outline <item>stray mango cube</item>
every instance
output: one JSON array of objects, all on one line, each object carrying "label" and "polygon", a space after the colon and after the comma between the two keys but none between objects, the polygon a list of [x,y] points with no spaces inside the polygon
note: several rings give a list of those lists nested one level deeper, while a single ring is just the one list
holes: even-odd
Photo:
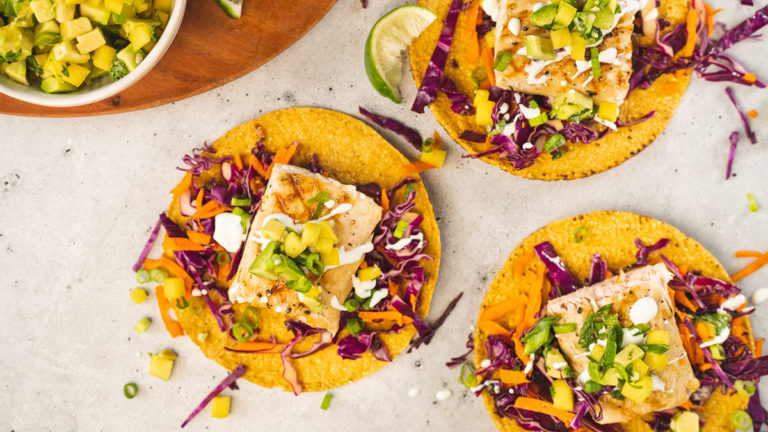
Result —
[{"label": "stray mango cube", "polygon": [[148,297],[147,293],[144,289],[140,288],[135,288],[135,289],[131,291],[129,295],[134,304],[139,304],[145,301]]},{"label": "stray mango cube", "polygon": [[150,354],[150,366],[149,371],[150,375],[165,381],[168,381],[171,375],[173,369],[174,363],[174,359],[167,358],[160,355],[154,354]]},{"label": "stray mango cube", "polygon": [[225,418],[229,415],[231,399],[229,396],[217,396],[212,399],[211,405],[211,418]]}]

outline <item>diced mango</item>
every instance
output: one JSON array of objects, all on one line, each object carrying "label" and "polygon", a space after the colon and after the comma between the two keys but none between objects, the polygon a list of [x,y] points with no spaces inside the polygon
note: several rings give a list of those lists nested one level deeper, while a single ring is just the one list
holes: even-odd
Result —
[{"label": "diced mango", "polygon": [[552,44],[554,49],[564,48],[571,45],[572,41],[570,32],[567,27],[562,29],[552,30],[551,34]]},{"label": "diced mango", "polygon": [[573,32],[571,34],[571,48],[572,46],[571,54],[571,58],[575,60],[585,61],[585,56],[587,41],[581,37],[579,33]]},{"label": "diced mango", "polygon": [[477,90],[473,103],[476,109],[475,123],[479,125],[492,125],[492,113],[495,103],[488,100],[489,96],[489,92],[486,90]]},{"label": "diced mango", "polygon": [[324,220],[318,221],[313,222],[321,225],[322,229],[320,237],[326,237],[332,240],[334,244],[338,243],[338,239],[333,230],[332,226],[328,220]]},{"label": "diced mango", "polygon": [[144,317],[134,326],[134,330],[138,333],[140,334],[147,330],[147,328],[151,325],[151,321],[148,318]]},{"label": "diced mango", "polygon": [[108,45],[102,45],[93,53],[92,58],[92,62],[94,66],[98,68],[106,71],[110,70],[115,58],[116,50],[112,47]]},{"label": "diced mango", "polygon": [[[669,345],[670,341],[670,336],[669,332],[661,330],[655,330],[650,332],[649,332],[646,343],[656,345]],[[601,106],[602,109],[602,103]]]},{"label": "diced mango", "polygon": [[174,363],[174,359],[167,358],[157,354],[150,354],[150,364],[149,373],[153,376],[165,381],[168,381],[171,375],[173,369]]},{"label": "diced mango", "polygon": [[173,4],[173,0],[154,0],[153,2],[153,6],[155,10],[165,11],[166,12],[170,12],[172,8]]},{"label": "diced mango", "polygon": [[428,152],[422,152],[420,156],[421,161],[429,164],[439,168],[443,166],[445,161],[446,155],[446,151],[442,149],[433,149]]},{"label": "diced mango", "polygon": [[314,246],[316,245],[322,231],[322,227],[320,224],[312,223],[307,223],[304,228],[302,235],[302,243],[306,246]]},{"label": "diced mango", "polygon": [[211,402],[211,418],[225,418],[229,415],[231,398],[228,396],[215,396]]},{"label": "diced mango", "polygon": [[75,42],[72,40],[67,40],[54,45],[52,50],[52,54],[59,63],[85,63],[90,60],[90,56],[79,52],[75,46]]},{"label": "diced mango", "polygon": [[603,346],[599,345],[595,344],[597,345],[594,345],[590,353],[590,357],[595,360],[598,361],[602,358],[605,352],[605,348]]},{"label": "diced mango", "polygon": [[104,7],[112,13],[119,15],[122,13],[123,4],[124,4],[122,0],[104,0]]},{"label": "diced mango", "polygon": [[139,304],[143,302],[148,298],[147,293],[144,289],[140,288],[136,288],[130,292],[130,297],[134,304]]},{"label": "diced mango", "polygon": [[668,359],[668,354],[659,354],[651,352],[647,352],[644,358],[644,362],[648,365],[650,369],[655,370],[662,370],[667,367]]},{"label": "diced mango", "polygon": [[76,47],[80,53],[86,54],[91,52],[102,46],[106,45],[106,40],[100,28],[97,28],[89,32],[79,36],[76,38],[77,42]]},{"label": "diced mango", "polygon": [[90,20],[85,17],[81,17],[68,21],[60,22],[61,37],[64,41],[73,39],[92,30],[93,28]]},{"label": "diced mango", "polygon": [[557,379],[552,382],[552,392],[553,404],[558,408],[567,411],[573,411],[574,407],[574,401],[573,392],[566,381],[561,379]]},{"label": "diced mango", "polygon": [[616,122],[618,115],[618,106],[616,103],[608,101],[604,101],[599,104],[598,113],[598,117],[604,120],[611,122]]},{"label": "diced mango", "polygon": [[60,24],[74,19],[76,9],[75,5],[60,1],[57,1],[54,8],[55,18]]},{"label": "diced mango", "polygon": [[34,14],[37,21],[41,23],[47,21],[55,19],[56,15],[53,5],[50,0],[32,0],[29,6],[31,10]]},{"label": "diced mango", "polygon": [[286,253],[290,258],[295,258],[303,252],[307,248],[302,242],[300,236],[294,232],[290,232],[286,235],[284,244]]},{"label": "diced mango", "polygon": [[683,411],[676,414],[671,420],[670,425],[670,429],[676,432],[699,432],[700,430],[699,416],[695,413],[690,411]]},{"label": "diced mango", "polygon": [[64,70],[65,70],[60,77],[65,81],[71,84],[76,87],[80,87],[89,75],[92,70],[88,68],[77,64],[68,64]]},{"label": "diced mango", "polygon": [[340,264],[339,251],[337,248],[334,248],[329,251],[320,254],[322,263],[325,267],[332,266],[337,266]]},{"label": "diced mango", "polygon": [[314,247],[318,252],[322,253],[329,252],[334,246],[334,242],[329,237],[321,236],[316,243]]},{"label": "diced mango", "polygon": [[635,360],[643,357],[644,351],[635,344],[629,344],[616,355],[614,362],[620,364],[625,367],[632,363]]},{"label": "diced mango", "polygon": [[646,375],[640,378],[638,381],[625,383],[621,391],[622,395],[627,398],[640,405],[650,394],[652,389],[652,381],[651,377]]},{"label": "diced mango", "polygon": [[185,287],[183,279],[175,277],[169,277],[164,280],[163,284],[164,288],[164,295],[167,299],[172,300],[184,297],[185,291]]},{"label": "diced mango", "polygon": [[648,374],[649,368],[648,364],[647,364],[641,359],[637,359],[632,362],[633,370],[633,371],[638,373],[639,376],[644,376]]},{"label": "diced mango", "polygon": [[381,269],[377,266],[373,266],[358,270],[357,276],[359,280],[364,281],[370,281],[375,279],[382,274]]}]

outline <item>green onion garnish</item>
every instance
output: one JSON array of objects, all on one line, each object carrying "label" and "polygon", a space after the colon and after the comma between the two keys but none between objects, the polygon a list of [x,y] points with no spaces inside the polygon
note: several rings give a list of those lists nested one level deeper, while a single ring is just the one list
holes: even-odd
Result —
[{"label": "green onion garnish", "polygon": [[592,380],[589,380],[584,386],[584,391],[588,393],[595,393],[602,390],[603,386],[600,384]]},{"label": "green onion garnish", "polygon": [[201,299],[196,297],[191,300],[190,305],[190,309],[194,314],[198,314],[203,311],[204,307],[204,303]]},{"label": "green onion garnish", "polygon": [[415,190],[415,183],[410,183],[405,186],[404,195],[404,196],[406,200],[409,196],[411,192]]},{"label": "green onion garnish", "polygon": [[151,280],[157,283],[163,283],[166,278],[170,275],[168,271],[165,268],[159,267],[158,268],[152,269],[149,273]]},{"label": "green onion garnish", "polygon": [[726,354],[723,346],[719,344],[716,344],[709,347],[712,357],[716,360],[724,360]]},{"label": "green onion garnish", "polygon": [[529,104],[529,106],[531,109],[535,109],[539,108],[539,107],[538,103],[534,100],[531,100]]},{"label": "green onion garnish", "polygon": [[[662,354],[666,353],[669,349],[669,345],[651,344],[647,344],[642,348],[647,352],[649,352],[657,354]],[[713,351],[713,355],[714,357],[714,353]]]},{"label": "green onion garnish", "polygon": [[355,335],[359,334],[362,329],[363,325],[361,319],[356,317],[349,318],[346,324],[346,328],[349,333],[353,335]]},{"label": "green onion garnish", "polygon": [[141,268],[136,274],[136,279],[138,283],[143,284],[150,282],[152,279],[150,275],[150,272],[145,269]]},{"label": "green onion garnish", "polygon": [[561,134],[554,134],[545,142],[544,147],[544,151],[550,153],[557,150],[563,146],[566,142],[565,137]]},{"label": "green onion garnish", "polygon": [[322,275],[324,270],[324,266],[318,253],[310,253],[306,258],[305,265],[309,271],[318,276]]},{"label": "green onion garnish", "polygon": [[547,116],[547,113],[542,113],[534,118],[528,119],[529,124],[531,127],[535,127],[541,125],[545,123],[549,120]]},{"label": "green onion garnish", "polygon": [[750,396],[754,395],[755,391],[755,386],[752,381],[744,380],[735,380],[734,386],[738,394],[746,396]]},{"label": "green onion garnish", "polygon": [[[243,312],[242,319],[246,319],[250,324],[253,328],[258,328],[260,320],[257,309],[250,305],[248,305]],[[248,316],[250,313],[250,317]]]},{"label": "green onion garnish", "polygon": [[435,140],[431,137],[428,137],[423,143],[421,149],[422,153],[428,153],[432,151],[432,144]]},{"label": "green onion garnish", "polygon": [[749,208],[750,212],[757,212],[759,209],[758,205],[754,197],[751,193],[748,193],[747,196],[749,204]]},{"label": "green onion garnish", "polygon": [[730,422],[737,430],[742,431],[753,430],[753,421],[747,412],[741,410],[731,412],[730,417]]},{"label": "green onion garnish", "polygon": [[588,233],[588,229],[585,225],[581,225],[583,226],[580,226],[575,230],[573,235],[573,239],[575,243],[580,243],[584,241],[587,237]]},{"label": "green onion garnish", "polygon": [[218,265],[222,266],[227,265],[230,261],[231,259],[229,253],[225,251],[221,251],[217,253],[216,257],[216,261]]},{"label": "green onion garnish", "polygon": [[564,323],[562,324],[555,324],[553,327],[554,331],[559,334],[575,332],[578,326],[574,323]]},{"label": "green onion garnish", "polygon": [[252,203],[252,201],[250,198],[232,197],[231,201],[231,205],[233,206],[240,207],[250,207]]},{"label": "green onion garnish", "polygon": [[247,230],[247,227],[249,218],[249,214],[243,210],[239,207],[235,207],[232,212],[234,214],[241,217],[241,226],[243,229],[243,234],[245,234]]},{"label": "green onion garnish", "polygon": [[597,47],[592,47],[590,51],[592,57],[590,58],[592,70],[591,75],[594,79],[600,77],[600,69],[599,52]]},{"label": "green onion garnish", "polygon": [[471,76],[472,81],[475,83],[475,92],[481,84],[487,80],[488,76],[487,72],[484,67],[478,67],[472,71]]},{"label": "green onion garnish", "polygon": [[190,305],[188,301],[184,298],[183,297],[181,298],[176,300],[176,304],[177,308],[181,310],[186,309]]},{"label": "green onion garnish", "polygon": [[136,384],[134,383],[128,383],[124,385],[124,394],[127,399],[132,399],[136,396],[138,392],[138,388]]},{"label": "green onion garnish", "polygon": [[249,338],[253,335],[253,329],[250,324],[244,321],[235,322],[232,328],[232,331],[237,341],[242,342],[247,342]]},{"label": "green onion garnish", "polygon": [[330,200],[330,197],[328,193],[324,191],[321,191],[313,197],[308,200],[306,204],[317,203],[316,207],[311,218],[312,220],[317,219],[321,216],[324,204]]},{"label": "green onion garnish", "polygon": [[311,288],[311,282],[305,277],[301,277],[291,281],[287,281],[286,286],[290,289],[298,292],[303,294],[308,292]]},{"label": "green onion garnish", "polygon": [[333,397],[331,393],[326,393],[323,399],[320,407],[322,410],[326,410],[329,408],[332,398]]},{"label": "green onion garnish", "polygon": [[351,299],[346,300],[343,305],[347,310],[349,312],[353,312],[360,308],[360,302],[353,298],[349,298]]},{"label": "green onion garnish", "polygon": [[506,51],[502,51],[497,53],[493,66],[494,69],[498,71],[504,71],[510,64],[513,58],[512,52]]},{"label": "green onion garnish", "polygon": [[467,388],[471,388],[477,386],[477,379],[474,373],[475,371],[474,367],[472,363],[467,361],[462,364],[460,369],[459,382]]},{"label": "green onion garnish", "polygon": [[400,220],[397,225],[395,230],[393,234],[395,238],[402,238],[408,226],[408,222],[404,221],[405,220]]},{"label": "green onion garnish", "polygon": [[642,323],[631,326],[629,329],[633,331],[632,335],[636,336],[637,335],[646,333],[650,331],[650,327],[646,324]]}]

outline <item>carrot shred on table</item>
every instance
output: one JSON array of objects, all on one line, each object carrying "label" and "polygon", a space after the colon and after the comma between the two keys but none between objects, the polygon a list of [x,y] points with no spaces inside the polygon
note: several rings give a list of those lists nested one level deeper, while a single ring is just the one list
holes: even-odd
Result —
[{"label": "carrot shred on table", "polygon": [[243,168],[243,164],[242,159],[239,153],[235,153],[234,156],[234,162],[238,169],[242,170]]},{"label": "carrot shred on table", "polygon": [[187,235],[191,241],[201,245],[205,246],[209,244],[211,240],[211,235],[205,233],[193,231],[187,231]]},{"label": "carrot shred on table", "polygon": [[262,178],[267,179],[267,173],[264,169],[262,164],[261,161],[252,154],[251,154],[248,161],[249,165],[255,169],[256,171]]},{"label": "carrot shred on table", "polygon": [[746,82],[752,83],[756,82],[757,78],[755,74],[753,73],[748,73],[744,75],[743,76],[744,81],[748,81]]},{"label": "carrot shred on table", "polygon": [[768,264],[768,251],[756,259],[750,264],[746,267],[740,271],[733,275],[732,279],[734,283],[738,283],[739,281],[755,272],[767,264]]},{"label": "carrot shred on table", "polygon": [[467,42],[466,59],[470,64],[476,63],[480,55],[480,51],[476,26],[477,19],[479,14],[480,0],[475,0],[469,7],[466,12],[465,38]]},{"label": "carrot shred on table", "polygon": [[233,349],[241,351],[249,351],[255,353],[279,353],[285,348],[286,344],[273,343],[269,342],[251,341],[253,342],[237,342],[233,348]]},{"label": "carrot shred on table", "polygon": [[708,35],[711,36],[713,32],[714,26],[713,17],[722,11],[722,9],[713,10],[711,6],[705,3],[703,3],[705,9],[706,17],[706,23],[708,31]]},{"label": "carrot shred on table", "polygon": [[488,76],[487,80],[491,86],[495,86],[496,83],[495,78],[493,66],[494,59],[493,48],[489,47],[484,47],[481,52],[480,56],[481,62],[486,71]]},{"label": "carrot shred on table", "polygon": [[507,336],[510,334],[510,330],[508,330],[499,324],[493,321],[487,320],[482,320],[478,322],[478,326],[482,331],[488,335],[503,335]]},{"label": "carrot shred on table", "polygon": [[565,410],[556,407],[550,402],[529,397],[522,396],[515,399],[514,407],[520,409],[544,414],[556,417],[562,421],[567,425],[569,425],[575,416],[574,414]]},{"label": "carrot shred on table", "polygon": [[504,384],[513,385],[511,386],[518,385],[530,382],[526,375],[523,371],[517,371],[506,369],[499,369],[499,378]]},{"label": "carrot shred on table", "polygon": [[437,150],[441,148],[442,144],[442,140],[440,136],[436,130],[433,133],[433,139],[431,145],[431,149],[433,150]]},{"label": "carrot shred on table", "polygon": [[615,275],[609,270],[607,270],[606,273],[605,279],[609,279],[613,277]]},{"label": "carrot shred on table", "polygon": [[694,9],[690,9],[687,14],[686,21],[687,38],[686,43],[680,52],[680,56],[685,57],[691,56],[695,47],[697,36],[698,12]]},{"label": "carrot shred on table", "polygon": [[758,114],[758,113],[756,110],[752,109],[750,110],[749,110],[747,114],[750,118],[754,119],[757,118]]},{"label": "carrot shred on table", "polygon": [[385,212],[389,210],[390,206],[389,198],[385,188],[382,188],[381,193],[381,206],[383,211]]},{"label": "carrot shred on table", "polygon": [[204,219],[213,217],[221,213],[231,210],[230,208],[222,204],[215,201],[210,201],[200,207],[198,207],[194,214],[190,217],[193,219]]},{"label": "carrot shred on table", "polygon": [[179,323],[171,318],[168,312],[171,307],[171,303],[169,301],[164,295],[164,289],[162,285],[158,285],[156,288],[156,296],[162,320],[168,332],[173,338],[184,335],[184,331]]},{"label": "carrot shred on table", "polygon": [[422,172],[428,170],[436,168],[435,166],[425,162],[421,161],[413,161],[400,167],[400,173],[404,175],[417,174]]},{"label": "carrot shred on table", "polygon": [[180,195],[185,192],[188,191],[191,186],[192,182],[192,174],[189,172],[187,172],[179,184],[178,184],[169,192],[175,196]]},{"label": "carrot shred on table", "polygon": [[288,164],[291,160],[297,149],[298,143],[293,142],[287,147],[277,151],[273,160],[266,172],[266,178],[268,179],[271,175],[273,169],[276,164]]},{"label": "carrot shred on table", "polygon": [[518,298],[513,298],[511,299],[505,300],[488,307],[483,311],[480,317],[481,321],[494,321],[513,311],[525,306],[524,303]]},{"label": "carrot shred on table", "polygon": [[757,258],[763,255],[763,253],[758,251],[745,251],[739,250],[741,251],[736,251],[735,256],[737,258]]},{"label": "carrot shred on table", "polygon": [[400,312],[393,310],[387,311],[366,311],[358,313],[358,317],[365,322],[384,321],[397,321],[399,325],[405,324],[409,324],[413,322],[413,319],[400,313]]}]

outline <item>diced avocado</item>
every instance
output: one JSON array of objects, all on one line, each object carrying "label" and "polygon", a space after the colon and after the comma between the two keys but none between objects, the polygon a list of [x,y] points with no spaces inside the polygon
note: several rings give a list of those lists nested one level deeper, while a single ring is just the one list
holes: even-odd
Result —
[{"label": "diced avocado", "polygon": [[96,7],[85,4],[81,4],[79,8],[81,16],[89,18],[92,21],[101,25],[106,25],[109,23],[109,19],[111,15],[111,12],[102,6]]},{"label": "diced avocado", "polygon": [[610,367],[605,373],[601,381],[600,380],[600,384],[613,386],[617,386],[619,381],[619,377],[617,369],[614,367]]},{"label": "diced avocado", "polygon": [[264,248],[254,260],[249,269],[249,272],[254,275],[263,279],[272,280],[277,280],[278,276],[270,270],[275,267],[272,260],[275,255],[275,253],[282,243],[278,241],[272,241]]},{"label": "diced avocado", "polygon": [[49,0],[32,0],[30,3],[30,8],[38,22],[40,23],[52,20],[56,17],[54,8],[52,2]]},{"label": "diced avocado", "polygon": [[122,26],[122,28],[126,34],[128,39],[135,48],[138,49],[142,48],[153,39],[153,30],[156,23],[151,21],[130,19],[125,22]]},{"label": "diced avocado", "polygon": [[313,298],[305,296],[301,303],[303,303],[312,311],[316,313],[318,313],[324,310],[325,306],[319,301]]},{"label": "diced avocado", "polygon": [[649,368],[648,364],[646,364],[643,360],[638,358],[639,359],[635,359],[632,363],[632,370],[637,373],[638,373],[639,376],[644,376],[648,374]]},{"label": "diced avocado", "polygon": [[76,5],[72,4],[68,4],[61,0],[57,0],[54,8],[55,14],[55,18],[60,24],[69,21],[74,20],[76,9]]},{"label": "diced avocado", "polygon": [[112,13],[119,15],[122,13],[123,5],[124,4],[122,0],[104,0],[104,7]]},{"label": "diced avocado", "polygon": [[133,5],[134,9],[137,13],[141,13],[147,11],[149,8],[151,4],[151,0],[133,0]]},{"label": "diced avocado", "polygon": [[[275,255],[274,258],[275,265],[273,271],[277,275],[282,279],[289,281],[296,281],[302,279],[306,279],[306,276],[299,266],[291,259],[284,255]],[[279,256],[279,264],[277,258]]]},{"label": "diced avocado", "polygon": [[69,92],[77,90],[77,88],[69,83],[66,82],[55,76],[50,76],[43,79],[41,83],[41,88],[44,92],[49,93],[60,93]]},{"label": "diced avocado", "polygon": [[319,254],[321,255],[321,261],[325,267],[330,266],[336,266],[340,264],[339,252],[337,248],[333,248],[331,251]]},{"label": "diced avocado", "polygon": [[527,56],[535,60],[553,60],[556,59],[552,44],[550,39],[535,35],[526,35],[524,39]]},{"label": "diced avocado", "polygon": [[[598,117],[604,120],[612,122],[616,122],[618,115],[618,106],[615,102],[604,101],[599,104],[598,113]],[[668,339],[668,333],[667,335],[667,341]]]},{"label": "diced avocado", "polygon": [[576,32],[571,32],[571,58],[574,60],[585,61],[585,55],[587,42],[580,34]]},{"label": "diced avocado", "polygon": [[673,416],[670,422],[670,430],[674,432],[699,432],[700,430],[699,416],[695,413],[690,411],[682,411]]},{"label": "diced avocado", "polygon": [[652,378],[646,375],[634,382],[629,382],[625,383],[621,391],[622,395],[627,398],[640,405],[650,394],[652,389]]},{"label": "diced avocado", "polygon": [[557,379],[552,382],[552,395],[553,405],[558,408],[567,411],[573,411],[574,407],[574,399],[573,392],[568,384],[565,380]]},{"label": "diced avocado", "polygon": [[530,19],[533,24],[539,27],[550,28],[554,21],[558,11],[558,5],[554,4],[548,4],[533,12]]},{"label": "diced avocado", "polygon": [[158,10],[155,14],[156,18],[161,22],[160,26],[164,28],[166,27],[170,17],[169,13],[162,11]]},{"label": "diced avocado", "polygon": [[65,67],[65,73],[62,73],[61,78],[65,81],[77,87],[80,87],[91,72],[91,68],[82,65],[74,64],[67,64]]},{"label": "diced avocado", "polygon": [[61,36],[63,41],[70,40],[75,38],[92,30],[93,28],[91,22],[88,18],[84,17],[80,17],[69,21],[60,22]]},{"label": "diced avocado", "polygon": [[86,84],[90,84],[93,80],[99,78],[108,74],[108,71],[95,67],[94,67],[86,79]]},{"label": "diced avocado", "polygon": [[301,242],[301,237],[294,232],[290,232],[286,235],[284,245],[286,253],[289,257],[294,258],[301,254],[307,247]]},{"label": "diced avocado", "polygon": [[302,235],[302,243],[307,246],[314,246],[316,245],[322,231],[322,227],[320,224],[312,223],[307,223],[304,228]]},{"label": "diced avocado", "polygon": [[659,354],[652,352],[646,352],[644,358],[644,362],[653,370],[662,370],[667,367],[668,359],[668,354]]},{"label": "diced avocado", "polygon": [[546,351],[545,358],[545,367],[547,375],[554,378],[568,378],[572,376],[572,370],[568,365],[562,353],[556,348],[550,348]]},{"label": "diced avocado", "polygon": [[573,20],[577,11],[575,7],[570,4],[566,2],[561,2],[558,6],[557,12],[553,22],[562,28],[567,28]]},{"label": "diced avocado", "polygon": [[77,37],[77,42],[76,47],[78,51],[84,54],[94,51],[98,48],[102,46],[106,45],[106,40],[102,32],[99,28],[97,28],[83,35]]},{"label": "diced avocado", "polygon": [[23,28],[31,28],[35,26],[34,14],[27,3],[18,13],[12,22],[18,27]]},{"label": "diced avocado", "polygon": [[173,4],[173,0],[154,0],[153,2],[153,6],[155,10],[165,11],[166,12],[170,12],[172,8]]},{"label": "diced avocado", "polygon": [[612,10],[607,7],[603,7],[594,13],[595,19],[592,25],[602,30],[608,30],[612,28],[616,19],[615,16],[614,10]]},{"label": "diced avocado", "polygon": [[662,330],[656,330],[649,332],[647,338],[646,343],[654,345],[669,345],[670,340],[670,336],[669,332]]},{"label": "diced avocado", "polygon": [[563,120],[573,119],[575,115],[579,119],[587,117],[591,114],[593,107],[593,101],[590,97],[574,90],[570,90],[562,94],[554,99],[552,112],[556,119]]},{"label": "diced avocado", "polygon": [[35,28],[35,35],[42,33],[60,33],[60,26],[56,20],[52,19],[44,22],[40,22]]},{"label": "diced avocado", "polygon": [[65,62],[76,63],[84,63],[90,60],[90,56],[87,54],[83,54],[78,51],[73,40],[66,40],[68,41],[61,42],[55,45],[52,50],[52,53],[56,60],[63,63]]},{"label": "diced avocado", "polygon": [[551,35],[552,44],[554,49],[564,48],[571,45],[571,34],[567,27],[562,29],[552,30]]},{"label": "diced avocado", "polygon": [[0,56],[7,62],[11,62],[24,59],[32,54],[33,44],[33,35],[32,31],[20,28],[13,23],[0,28]]},{"label": "diced avocado", "polygon": [[47,62],[49,57],[49,53],[42,53],[40,54],[34,55],[34,57],[38,65],[40,65],[43,69],[43,73],[39,76],[44,79],[48,77],[49,76],[53,75],[53,74],[47,71],[44,67],[44,66]]},{"label": "diced avocado", "polygon": [[582,10],[584,12],[596,12],[600,7],[601,0],[586,0],[583,5]]},{"label": "diced avocado", "polygon": [[276,219],[270,219],[263,227],[261,231],[262,236],[267,239],[272,240],[280,240],[285,232],[285,226],[281,222]]},{"label": "diced avocado", "polygon": [[11,63],[7,65],[5,69],[5,73],[12,79],[17,82],[24,85],[29,85],[26,74],[27,67],[25,61],[17,61]]},{"label": "diced avocado", "polygon": [[117,53],[116,57],[124,62],[129,71],[133,71],[141,62],[144,58],[144,54],[142,50],[135,50],[131,45],[127,45],[124,49]]},{"label": "diced avocado", "polygon": [[92,58],[92,62],[95,67],[106,71],[110,70],[115,57],[116,51],[114,48],[108,45],[102,45],[93,53]]},{"label": "diced avocado", "polygon": [[629,344],[617,354],[614,360],[615,363],[618,363],[625,367],[632,363],[635,360],[643,357],[644,352],[641,348],[634,344]]}]

